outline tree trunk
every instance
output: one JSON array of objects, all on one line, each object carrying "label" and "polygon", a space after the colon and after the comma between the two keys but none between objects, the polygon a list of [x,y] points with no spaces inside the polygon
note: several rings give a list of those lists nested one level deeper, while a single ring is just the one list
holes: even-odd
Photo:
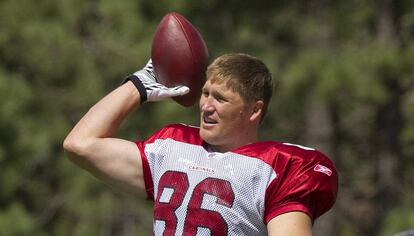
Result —
[{"label": "tree trunk", "polygon": [[[374,200],[375,201],[376,213],[373,218],[373,224],[371,229],[366,229],[365,233],[372,235],[377,235],[382,228],[377,226],[383,226],[384,218],[392,207],[398,204],[399,200],[398,188],[399,176],[399,165],[401,157],[399,141],[403,119],[401,110],[402,90],[399,83],[399,78],[392,77],[378,78],[383,79],[385,89],[388,95],[387,101],[379,106],[376,112],[375,134],[373,138],[376,148],[376,163],[372,163],[376,166],[375,178],[377,190]],[[385,47],[398,48],[402,45],[399,34],[399,12],[398,1],[386,0],[378,1],[378,7],[379,11],[378,18],[378,39]]]}]

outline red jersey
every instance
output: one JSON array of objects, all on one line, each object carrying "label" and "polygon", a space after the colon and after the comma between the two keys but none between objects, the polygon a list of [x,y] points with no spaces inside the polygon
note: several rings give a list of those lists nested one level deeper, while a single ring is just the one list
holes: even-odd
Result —
[{"label": "red jersey", "polygon": [[137,143],[142,159],[146,189],[150,197],[155,200],[154,209],[154,235],[267,235],[266,224],[275,217],[286,212],[299,211],[307,214],[314,220],[332,207],[336,199],[338,178],[336,170],[331,160],[320,152],[312,149],[295,145],[276,142],[259,142],[240,147],[229,152],[223,153],[209,151],[206,144],[200,137],[198,128],[179,124],[168,126],[158,131],[147,140]]}]

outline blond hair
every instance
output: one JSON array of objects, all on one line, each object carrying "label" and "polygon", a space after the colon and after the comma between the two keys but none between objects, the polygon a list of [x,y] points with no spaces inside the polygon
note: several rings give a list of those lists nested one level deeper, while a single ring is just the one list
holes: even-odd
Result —
[{"label": "blond hair", "polygon": [[248,103],[261,100],[264,104],[262,115],[262,120],[266,113],[273,91],[273,82],[271,73],[265,64],[257,58],[247,54],[239,53],[233,53],[229,54],[225,54],[215,59],[207,68],[207,79],[212,83],[226,83],[226,86],[235,92],[239,93],[244,102]]}]

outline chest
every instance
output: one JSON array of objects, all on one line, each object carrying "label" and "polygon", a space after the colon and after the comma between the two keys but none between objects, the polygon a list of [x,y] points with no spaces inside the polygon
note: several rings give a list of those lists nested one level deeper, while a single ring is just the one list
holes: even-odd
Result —
[{"label": "chest", "polygon": [[270,183],[276,176],[272,168],[258,158],[253,158],[245,155],[233,153],[222,153],[208,152],[201,146],[178,142],[171,140],[165,140],[147,146],[145,151],[149,162],[154,188],[155,203],[154,207],[155,229],[160,229],[164,232],[171,230],[176,233],[193,232],[190,230],[206,230],[212,233],[216,232],[227,232],[232,235],[250,235],[263,234],[265,227],[263,223],[266,189]]}]

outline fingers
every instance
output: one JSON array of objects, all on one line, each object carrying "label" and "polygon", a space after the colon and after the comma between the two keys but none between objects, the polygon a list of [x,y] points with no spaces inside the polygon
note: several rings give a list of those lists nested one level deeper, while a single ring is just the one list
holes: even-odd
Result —
[{"label": "fingers", "polygon": [[153,78],[154,76],[154,79],[153,79],[155,82],[155,77],[153,73],[154,70],[152,62],[152,58],[151,60],[150,58],[146,65],[143,69],[144,70],[149,73]]},{"label": "fingers", "polygon": [[171,88],[175,91],[176,95],[174,96],[182,96],[188,93],[191,90],[186,86],[178,86],[173,88]]},{"label": "fingers", "polygon": [[159,95],[160,100],[169,98],[178,96],[182,96],[188,93],[190,90],[188,87],[184,86],[179,86],[172,88],[168,88],[164,90],[159,92],[158,97]]},{"label": "fingers", "polygon": [[159,101],[173,97],[180,96],[187,94],[190,90],[188,87],[184,86],[179,86],[171,88],[168,88],[164,86],[162,87],[158,87],[157,89],[151,90],[147,90],[148,96],[148,101]]}]

